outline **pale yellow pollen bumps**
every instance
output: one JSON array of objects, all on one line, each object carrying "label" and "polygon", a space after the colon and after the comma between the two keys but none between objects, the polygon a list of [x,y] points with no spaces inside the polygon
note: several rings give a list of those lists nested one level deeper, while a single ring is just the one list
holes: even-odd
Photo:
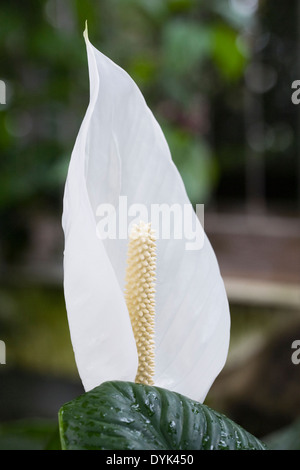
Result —
[{"label": "pale yellow pollen bumps", "polygon": [[138,368],[135,380],[138,383],[142,383],[148,385],[154,385],[155,357],[154,352],[155,344],[154,340],[155,328],[155,286],[156,254],[156,246],[154,232],[151,228],[151,225],[140,221],[140,224],[134,226],[130,234],[130,238],[128,250],[126,280],[125,297],[135,339],[137,347],[138,357]]}]

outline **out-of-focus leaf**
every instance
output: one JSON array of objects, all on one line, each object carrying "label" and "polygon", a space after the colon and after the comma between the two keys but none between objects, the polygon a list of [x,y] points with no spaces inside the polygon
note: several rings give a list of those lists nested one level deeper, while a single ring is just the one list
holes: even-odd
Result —
[{"label": "out-of-focus leaf", "polygon": [[157,68],[157,63],[149,56],[135,56],[132,61],[129,65],[128,70],[129,73],[135,81],[139,82],[140,85],[145,85],[152,82]]},{"label": "out-of-focus leaf", "polygon": [[201,65],[202,61],[209,56],[211,48],[211,32],[210,28],[196,23],[174,20],[167,24],[163,33],[163,50],[165,65],[165,67],[172,71],[173,74],[180,76],[189,72],[190,73],[195,66]]},{"label": "out-of-focus leaf", "polygon": [[169,0],[166,2],[170,11],[175,12],[183,12],[190,9],[195,6],[197,1],[198,1],[199,4],[202,1],[196,0]]},{"label": "out-of-focus leaf", "polygon": [[241,77],[247,61],[243,51],[239,48],[237,39],[238,33],[226,25],[221,23],[214,26],[212,33],[212,58],[222,76],[227,80],[235,80]]},{"label": "out-of-focus leaf", "polygon": [[140,8],[151,18],[156,20],[160,18],[164,18],[166,16],[167,12],[167,2],[163,2],[160,0],[130,0],[130,3],[136,8]]},{"label": "out-of-focus leaf", "polygon": [[23,420],[4,424],[0,424],[0,450],[60,450],[61,448],[57,423],[52,421],[34,420]]},{"label": "out-of-focus leaf", "polygon": [[174,161],[179,170],[185,184],[190,200],[194,203],[204,203],[210,196],[215,183],[216,173],[216,166],[209,147],[206,142],[197,136],[192,136],[183,131],[170,126],[163,126],[165,134],[171,150]]},{"label": "out-of-focus leaf", "polygon": [[299,419],[289,426],[288,426],[283,429],[273,433],[265,438],[265,442],[267,442],[269,448],[273,450],[300,450],[300,419]]},{"label": "out-of-focus leaf", "polygon": [[228,2],[223,2],[219,0],[210,0],[209,7],[211,11],[216,13],[225,23],[235,28],[239,29],[244,28],[249,25],[252,21],[252,15],[245,15],[239,14],[235,8],[229,6]]}]

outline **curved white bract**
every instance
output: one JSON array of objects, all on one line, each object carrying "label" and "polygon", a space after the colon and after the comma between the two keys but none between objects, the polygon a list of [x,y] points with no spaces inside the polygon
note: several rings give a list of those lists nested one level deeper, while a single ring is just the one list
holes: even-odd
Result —
[{"label": "curved white bract", "polygon": [[[97,231],[97,211],[100,204],[112,204],[116,209],[116,216],[124,217],[119,206],[120,196],[127,196],[127,208],[140,203],[150,215],[153,205],[165,204],[169,207],[190,205],[182,180],[172,160],[168,146],[161,129],[136,85],[126,72],[97,50],[89,41],[85,32],[90,78],[90,102],[72,154],[66,185],[64,200],[63,225],[65,234],[64,279],[65,296],[71,335],[77,366],[86,391],[107,380],[134,380],[137,368],[137,353],[124,295],[128,240],[120,238],[101,240]],[[230,318],[227,298],[215,254],[194,212],[193,221],[204,241],[201,249],[187,250],[185,237],[180,239],[157,237],[157,251],[155,352],[156,361],[155,385],[176,391],[199,401],[203,401],[212,383],[224,365],[228,350],[230,330]]]}]

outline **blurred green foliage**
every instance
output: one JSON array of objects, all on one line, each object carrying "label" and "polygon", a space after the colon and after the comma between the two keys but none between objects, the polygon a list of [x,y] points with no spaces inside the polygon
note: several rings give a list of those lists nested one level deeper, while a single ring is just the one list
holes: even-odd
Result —
[{"label": "blurred green foliage", "polygon": [[[164,131],[174,159],[193,203],[204,203],[242,200],[245,195],[245,151],[250,149],[256,158],[264,158],[266,173],[266,195],[277,201],[287,198],[294,202],[297,189],[297,107],[290,105],[290,85],[297,77],[296,0],[290,0],[288,9],[284,2],[277,2],[275,9],[271,0],[245,2],[237,0],[68,0],[33,0],[8,2],[0,0],[0,79],[6,82],[7,104],[0,107],[0,261],[17,262],[26,243],[29,214],[51,208],[59,219],[62,208],[63,187],[73,146],[89,100],[89,87],[86,52],[82,34],[87,19],[90,39],[96,47],[130,73],[140,88]],[[62,293],[40,291],[25,285],[19,288],[0,289],[0,337],[7,340],[9,359],[13,365],[22,365],[39,370],[76,374]],[[56,423],[22,421],[0,426],[0,448],[43,448],[57,445]],[[263,111],[264,135],[245,127],[245,105],[244,94],[255,81],[255,76],[249,76],[249,65],[256,61],[267,66],[270,74],[264,91],[254,95]],[[288,441],[281,445],[291,445],[291,434]],[[299,436],[298,422],[294,429]],[[251,10],[257,4],[260,8]]]},{"label": "blurred green foliage", "polygon": [[21,420],[10,423],[0,424],[0,450],[61,450],[60,440],[57,421],[36,419],[34,420]]},{"label": "blurred green foliage", "polygon": [[35,283],[31,285],[23,281],[20,286],[12,286],[0,289],[0,332],[1,338],[5,338],[7,345],[8,364],[12,367],[21,366],[41,373],[46,372],[67,377],[78,376],[71,343],[63,293],[61,289],[44,286],[38,288]]},{"label": "blurred green foliage", "polygon": [[[0,40],[1,67],[0,78],[6,82],[8,103],[0,108],[0,223],[5,225],[5,217],[12,208],[53,203],[56,210],[61,211],[62,192],[72,148],[88,103],[89,91],[85,45],[82,37],[85,21],[88,21],[90,38],[94,45],[129,72],[142,90],[146,100],[166,132],[174,159],[182,175],[192,202],[209,203],[212,197],[221,200],[233,197],[242,199],[245,195],[245,152],[249,144],[244,122],[245,116],[244,92],[247,85],[247,66],[254,60],[268,65],[271,74],[269,90],[258,97],[265,110],[264,136],[257,134],[256,129],[249,129],[250,140],[255,140],[254,145],[263,149],[266,169],[272,177],[266,189],[267,196],[296,198],[295,108],[290,108],[290,84],[296,76],[295,56],[296,44],[295,0],[287,10],[283,5],[273,10],[269,0],[246,2],[235,0],[213,1],[195,0],[101,0],[51,0],[2,2],[0,4],[1,19]],[[278,180],[284,178],[284,192],[278,192]],[[282,169],[281,158],[284,152],[286,164]]]},{"label": "blurred green foliage", "polygon": [[1,78],[7,83],[7,105],[0,110],[0,132],[0,209],[15,207],[20,204],[40,204],[54,202],[59,204],[71,151],[88,102],[88,82],[86,52],[82,36],[85,20],[89,23],[90,40],[101,50],[128,71],[139,85],[160,122],[166,124],[170,146],[194,203],[208,199],[217,176],[216,162],[209,143],[208,98],[212,95],[217,84],[227,80],[232,86],[241,79],[248,55],[238,46],[237,38],[246,21],[231,10],[221,11],[216,1],[208,2],[189,0],[148,1],[144,0],[102,0],[98,2],[73,0],[49,0],[1,2],[1,26],[0,34]]}]

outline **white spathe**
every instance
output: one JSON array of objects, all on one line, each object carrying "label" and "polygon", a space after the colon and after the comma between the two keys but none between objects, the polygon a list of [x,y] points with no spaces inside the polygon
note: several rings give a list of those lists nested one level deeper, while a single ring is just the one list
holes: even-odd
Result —
[{"label": "white spathe", "polygon": [[[119,196],[126,196],[128,204],[142,204],[150,210],[151,204],[190,204],[181,177],[173,163],[167,143],[160,127],[147,105],[138,87],[126,72],[97,50],[90,42],[85,31],[84,35],[87,49],[90,81],[90,102],[75,143],[69,167],[64,196],[63,225],[65,236],[64,267],[64,288],[71,338],[78,370],[86,392],[107,380],[121,380],[134,381],[138,363],[136,347],[124,296],[125,277],[128,239],[101,240],[97,234],[97,207],[101,204],[114,204],[118,213]],[[216,377],[224,366],[227,357],[230,334],[230,317],[227,297],[215,255],[205,234],[201,250],[186,250],[186,240],[157,239],[157,260],[155,350],[156,362],[155,385],[175,391],[202,402]],[[198,231],[203,229],[194,213]]]}]

